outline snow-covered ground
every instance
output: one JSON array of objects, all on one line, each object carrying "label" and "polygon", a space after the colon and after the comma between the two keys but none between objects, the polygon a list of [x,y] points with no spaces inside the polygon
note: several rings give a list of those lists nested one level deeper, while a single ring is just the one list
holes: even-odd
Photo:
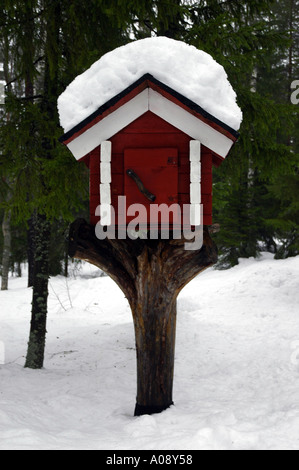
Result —
[{"label": "snow-covered ground", "polygon": [[[128,449],[171,450],[212,449],[299,449],[299,257],[275,262],[270,254],[264,254],[260,260],[241,260],[240,265],[227,271],[210,269],[198,277],[184,289],[179,298],[174,396],[175,405],[163,414],[133,418],[136,389],[136,370],[133,327],[129,306],[117,286],[108,277],[97,277],[100,272],[87,264],[75,278],[67,281],[61,277],[51,279],[49,315],[45,367],[41,372],[23,369],[29,330],[31,290],[26,288],[26,278],[10,280],[10,291],[0,293],[0,360],[6,364],[0,366],[0,449]],[[5,361],[1,352],[5,348]]]}]

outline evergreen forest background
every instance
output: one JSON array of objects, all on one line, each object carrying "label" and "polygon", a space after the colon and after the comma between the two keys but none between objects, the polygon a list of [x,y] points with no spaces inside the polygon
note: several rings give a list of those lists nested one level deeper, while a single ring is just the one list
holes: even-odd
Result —
[{"label": "evergreen forest background", "polygon": [[3,289],[7,289],[9,271],[21,276],[22,262],[29,263],[28,285],[33,287],[32,318],[27,367],[42,367],[47,308],[48,283],[49,275],[67,274],[69,261],[66,249],[66,237],[70,223],[77,217],[88,217],[88,173],[57,140],[64,133],[58,124],[57,99],[71,81],[107,52],[130,41],[154,35],[161,35],[184,41],[212,55],[225,69],[238,98],[244,117],[239,140],[229,157],[214,174],[214,221],[222,227],[214,237],[219,249],[219,268],[226,268],[237,264],[240,257],[258,257],[260,251],[272,251],[277,259],[299,254],[299,106],[292,98],[299,86],[299,38],[299,0],[199,0],[0,0],[0,218],[2,225],[0,236],[0,259]]}]

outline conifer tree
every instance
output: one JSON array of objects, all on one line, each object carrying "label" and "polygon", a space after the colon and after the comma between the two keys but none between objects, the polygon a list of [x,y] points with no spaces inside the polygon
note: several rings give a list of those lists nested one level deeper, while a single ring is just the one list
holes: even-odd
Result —
[{"label": "conifer tree", "polygon": [[299,143],[299,105],[291,103],[291,98],[293,91],[292,86],[293,82],[299,81],[299,0],[284,0],[275,4],[274,10],[277,20],[277,29],[288,31],[290,39],[288,47],[282,50],[278,50],[272,59],[278,66],[278,70],[274,68],[275,72],[279,73],[276,80],[272,80],[277,86],[271,91],[277,100],[289,104],[290,110],[290,114],[293,118],[293,125],[289,126],[286,124],[284,132],[278,138],[287,144],[291,150],[290,163],[288,170],[282,173],[269,183],[268,189],[272,204],[276,208],[275,212],[269,213],[266,221],[267,225],[273,232],[276,238],[280,241],[280,245],[277,251],[276,257],[280,258],[295,255],[299,253]]},{"label": "conifer tree", "polygon": [[[215,173],[214,197],[215,205],[215,221],[222,225],[217,242],[228,264],[235,264],[239,256],[256,256],[261,239],[271,248],[276,236],[290,240],[290,247],[295,246],[294,235],[296,231],[298,161],[298,115],[288,99],[290,77],[296,78],[298,62],[297,25],[298,0],[284,0],[282,10],[288,17],[280,14],[274,8],[282,3],[272,0],[254,0],[242,2],[235,0],[190,1],[186,0],[133,0],[115,3],[108,0],[95,0],[91,2],[56,0],[2,0],[0,24],[0,39],[6,38],[14,71],[10,81],[11,90],[7,89],[5,112],[11,119],[2,119],[0,130],[0,172],[9,176],[12,197],[9,206],[13,221],[22,224],[30,223],[35,243],[35,273],[30,340],[26,364],[30,367],[42,367],[45,341],[51,229],[55,220],[72,221],[80,199],[84,199],[84,173],[69,153],[58,144],[58,137],[63,133],[59,127],[56,106],[58,96],[69,83],[103,54],[135,38],[153,35],[166,35],[175,39],[181,39],[209,53],[225,67],[244,113],[241,136],[230,157]],[[278,24],[278,17],[287,22]]]},{"label": "conifer tree", "polygon": [[[194,2],[174,0],[166,3],[158,0],[152,0],[148,2],[130,2],[132,17],[132,21],[136,20],[134,32],[138,38],[138,25],[143,24],[142,33],[146,27],[151,35],[164,34],[177,39],[181,39],[209,53],[225,67],[233,87],[237,93],[239,103],[244,112],[244,117],[240,139],[229,158],[215,174],[214,196],[215,206],[214,220],[221,223],[221,230],[216,238],[220,249],[225,255],[225,263],[236,264],[239,256],[257,256],[260,249],[260,241],[275,250],[274,233],[266,219],[271,215],[267,198],[269,181],[291,169],[292,151],[285,138],[285,128],[294,127],[294,121],[289,104],[271,92],[271,87],[275,88],[275,82],[280,81],[277,74],[272,74],[269,89],[265,89],[267,81],[266,75],[271,67],[269,57],[277,64],[277,52],[281,51],[285,58],[290,38],[289,29],[277,26],[279,2],[272,0],[245,1],[229,0],[223,1],[215,0]],[[294,4],[298,0],[285,0]]]},{"label": "conifer tree", "polygon": [[223,263],[227,266],[237,263],[240,256],[257,256],[260,249],[260,240],[268,246],[272,245],[274,235],[265,219],[265,208],[269,212],[267,196],[267,182],[291,168],[292,151],[285,141],[277,136],[285,134],[284,130],[293,126],[294,122],[289,104],[277,99],[270,90],[265,89],[264,71],[269,69],[269,57],[274,55],[278,49],[284,51],[288,48],[289,38],[288,31],[277,28],[276,21],[277,17],[273,11],[274,1],[244,2],[220,2],[215,0],[210,2],[199,2],[194,5],[192,19],[193,25],[187,33],[188,41],[212,54],[225,68],[238,97],[238,101],[245,117],[240,132],[240,138],[229,158],[214,174],[214,220],[220,223],[221,229],[215,238],[223,257]]},{"label": "conifer tree", "polygon": [[49,252],[51,225],[51,220],[60,216],[71,219],[72,209],[77,203],[73,187],[82,188],[82,180],[77,166],[65,151],[56,142],[61,132],[59,128],[56,104],[59,93],[59,54],[60,2],[39,1],[31,0],[25,3],[17,0],[7,3],[5,14],[6,27],[10,35],[9,44],[12,49],[10,54],[14,57],[16,75],[12,82],[11,92],[7,93],[6,110],[10,117],[1,127],[1,135],[4,146],[1,158],[1,168],[10,173],[12,197],[10,203],[13,219],[21,223],[26,223],[30,218],[33,222],[35,248],[32,316],[26,363],[26,367],[41,368],[43,364],[46,328],[49,267]]},{"label": "conifer tree", "polygon": [[26,223],[30,219],[34,242],[34,268],[32,314],[29,342],[25,367],[38,368],[43,367],[46,331],[51,221],[61,218],[70,221],[74,219],[74,211],[84,199],[85,175],[69,153],[58,142],[58,137],[63,133],[58,124],[57,98],[67,84],[102,54],[128,40],[122,28],[124,19],[119,19],[114,12],[110,13],[105,2],[93,2],[92,7],[85,2],[70,2],[59,0],[29,0],[25,2],[19,0],[5,1],[2,19],[3,33],[9,37],[10,54],[15,64],[15,76],[11,81],[12,88],[6,99],[5,110],[10,116],[10,120],[3,120],[0,132],[3,151],[0,157],[2,171],[7,171],[11,177],[12,198],[9,204],[13,220],[19,223]]}]

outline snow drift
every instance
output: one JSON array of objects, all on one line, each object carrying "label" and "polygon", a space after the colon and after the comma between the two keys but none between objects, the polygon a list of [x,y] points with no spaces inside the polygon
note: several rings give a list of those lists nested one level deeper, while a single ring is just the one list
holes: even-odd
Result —
[{"label": "snow drift", "polygon": [[299,422],[299,288],[299,257],[276,261],[267,253],[259,260],[241,260],[241,264],[227,271],[216,271],[211,268],[192,281],[182,292],[178,301],[178,316],[174,392],[175,405],[160,415],[133,418],[136,390],[136,364],[133,323],[128,303],[119,288],[108,277],[98,277],[100,271],[88,265],[74,278],[67,281],[61,277],[51,279],[45,369],[40,371],[23,369],[29,332],[31,289],[26,289],[26,278],[10,280],[10,291],[0,293],[0,340],[5,348],[5,364],[0,366],[0,449],[71,449],[120,449],[179,450],[204,449],[261,450],[298,450]]}]

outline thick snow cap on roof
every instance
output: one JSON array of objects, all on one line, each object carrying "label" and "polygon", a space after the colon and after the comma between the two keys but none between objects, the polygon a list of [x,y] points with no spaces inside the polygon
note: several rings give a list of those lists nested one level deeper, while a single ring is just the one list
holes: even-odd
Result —
[{"label": "thick snow cap on roof", "polygon": [[228,79],[224,68],[215,61],[210,55],[183,42],[163,37],[152,37],[133,42],[109,52],[103,56],[87,70],[73,81],[60,96],[58,100],[58,107],[61,125],[66,133],[87,118],[101,106],[117,95],[148,72],[158,80],[195,103],[212,115],[235,130],[239,130],[242,119],[242,113],[236,102],[236,95]]}]

